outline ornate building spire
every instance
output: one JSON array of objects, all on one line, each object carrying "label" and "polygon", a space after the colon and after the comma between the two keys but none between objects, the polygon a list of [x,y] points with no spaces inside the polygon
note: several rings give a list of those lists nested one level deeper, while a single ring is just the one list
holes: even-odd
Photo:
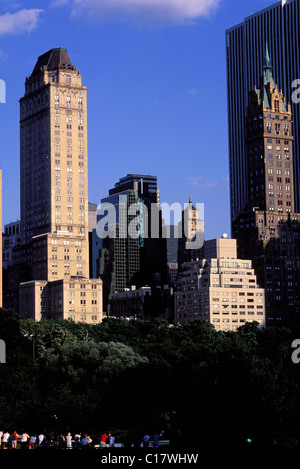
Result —
[{"label": "ornate building spire", "polygon": [[263,85],[265,86],[269,84],[267,83],[273,83],[274,85],[273,69],[270,58],[268,46],[268,43],[266,43],[265,56],[265,58],[263,68]]}]

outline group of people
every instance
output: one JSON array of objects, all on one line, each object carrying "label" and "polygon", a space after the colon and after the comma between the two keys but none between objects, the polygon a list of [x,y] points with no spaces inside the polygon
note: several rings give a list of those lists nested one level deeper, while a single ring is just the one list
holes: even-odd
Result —
[{"label": "group of people", "polygon": [[[86,448],[92,445],[93,441],[89,435],[79,433],[72,436],[70,432],[65,435],[61,433],[57,438],[52,432],[46,435],[42,432],[39,434],[34,434],[30,435],[26,432],[19,434],[15,431],[11,434],[7,431],[0,431],[0,449],[16,449],[19,442],[21,449],[47,448],[51,447],[64,449],[81,448]],[[100,448],[109,447],[114,447],[115,443],[115,438],[110,431],[108,434],[104,433],[101,435],[99,443]]]},{"label": "group of people", "polygon": [[[159,439],[162,434],[155,433],[153,436],[153,444],[152,442],[153,448],[158,448],[159,446]],[[151,439],[150,435],[146,434],[145,434],[142,441],[143,447],[149,447],[150,443],[150,439]]]},{"label": "group of people", "polygon": [[[0,449],[6,449],[10,448],[15,449],[17,448],[18,441],[20,444],[22,449],[26,447],[30,449],[31,449],[36,446],[37,442],[37,436],[35,435],[30,436],[27,432],[25,432],[20,435],[15,431],[11,434],[7,431],[3,432],[4,431],[0,431]],[[41,435],[39,435],[38,438],[38,443],[40,443],[41,439]]]},{"label": "group of people", "polygon": [[[89,448],[94,447],[102,449],[115,447],[115,437],[110,430],[108,433],[104,432],[98,437],[93,436],[93,440],[88,434],[75,433],[73,436],[70,432],[63,434],[64,433],[56,434],[46,429],[39,434],[32,434],[30,435],[26,432],[19,434],[15,431],[11,434],[7,431],[0,431],[0,449],[17,449],[17,447],[23,449],[50,448],[64,449],[81,448]],[[129,434],[124,437],[123,443],[125,447],[142,447],[147,448],[149,447],[158,448],[161,440],[164,436],[164,431],[156,432],[158,433],[153,432],[152,437],[147,433],[143,434]]]}]

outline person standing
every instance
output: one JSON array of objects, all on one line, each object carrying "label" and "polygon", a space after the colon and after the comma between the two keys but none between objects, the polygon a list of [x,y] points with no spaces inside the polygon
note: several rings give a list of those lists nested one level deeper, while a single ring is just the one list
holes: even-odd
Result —
[{"label": "person standing", "polygon": [[159,434],[157,433],[156,432],[153,436],[153,448],[158,448],[159,446]]},{"label": "person standing", "polygon": [[100,448],[102,448],[106,447],[106,441],[108,437],[109,436],[105,433],[107,432],[103,433],[101,436],[100,443]]},{"label": "person standing", "polygon": [[147,433],[145,436],[144,434],[143,441],[143,447],[147,448],[148,446],[149,448],[149,443],[150,437]]},{"label": "person standing", "polygon": [[89,444],[89,440],[87,436],[88,435],[83,435],[85,436],[81,439],[80,443],[83,448],[88,448],[90,443]]},{"label": "person standing", "polygon": [[75,433],[74,440],[74,448],[77,449],[80,447],[81,437],[81,433],[77,433],[76,435]]},{"label": "person standing", "polygon": [[12,449],[16,449],[17,447],[17,441],[19,437],[20,437],[16,431],[14,431],[14,433],[12,435]]},{"label": "person standing", "polygon": [[3,435],[2,440],[3,445],[3,449],[8,449],[8,444],[10,436],[9,432],[6,431]]},{"label": "person standing", "polygon": [[65,445],[66,441],[65,436],[61,433],[59,437],[59,448],[63,449],[64,447],[65,449]]},{"label": "person standing", "polygon": [[111,434],[113,433],[109,432],[109,445],[110,447],[114,447],[115,445],[115,437]]},{"label": "person standing", "polygon": [[32,435],[29,440],[29,449],[33,449],[35,447],[36,441],[36,435]]},{"label": "person standing", "polygon": [[24,432],[23,434],[22,432],[21,439],[21,449],[25,449],[27,448],[27,444],[28,440],[30,437],[27,433],[28,432]]},{"label": "person standing", "polygon": [[38,447],[42,447],[45,439],[45,435],[41,432],[38,436]]},{"label": "person standing", "polygon": [[3,432],[1,429],[0,434],[0,450],[2,446],[2,442]]},{"label": "person standing", "polygon": [[73,448],[72,447],[72,437],[70,432],[69,432],[66,437],[66,443],[67,449]]}]

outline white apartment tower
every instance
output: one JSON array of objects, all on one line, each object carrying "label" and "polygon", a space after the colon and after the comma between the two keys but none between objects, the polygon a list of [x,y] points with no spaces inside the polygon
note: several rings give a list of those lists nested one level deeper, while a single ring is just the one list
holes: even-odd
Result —
[{"label": "white apartment tower", "polygon": [[265,326],[265,292],[257,283],[256,276],[250,260],[237,259],[237,251],[236,240],[224,237],[204,242],[204,259],[197,261],[188,262],[183,266],[183,270],[179,275],[177,282],[177,292],[175,292],[175,323],[184,323],[195,320],[201,319],[213,324],[217,330],[234,330],[247,322],[257,321],[261,328]]}]

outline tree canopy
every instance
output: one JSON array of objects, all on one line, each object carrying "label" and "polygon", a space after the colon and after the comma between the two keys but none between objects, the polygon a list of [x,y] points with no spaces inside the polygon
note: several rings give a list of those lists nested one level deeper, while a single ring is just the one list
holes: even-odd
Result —
[{"label": "tree canopy", "polygon": [[300,433],[297,425],[300,415],[300,389],[299,366],[291,361],[292,343],[299,332],[286,329],[260,329],[257,323],[248,323],[234,331],[218,331],[208,322],[196,321],[181,325],[171,325],[164,320],[143,321],[106,318],[101,324],[93,325],[66,320],[43,320],[39,322],[20,318],[14,311],[1,309],[0,314],[0,338],[6,342],[7,360],[0,368],[0,422],[2,426],[36,431],[48,426],[58,431],[83,428],[95,433],[114,428],[121,432],[133,430],[142,432],[160,428],[178,428],[183,441],[193,441],[208,446],[237,445],[249,434],[260,445],[270,445],[275,438],[281,446],[299,445]]}]

